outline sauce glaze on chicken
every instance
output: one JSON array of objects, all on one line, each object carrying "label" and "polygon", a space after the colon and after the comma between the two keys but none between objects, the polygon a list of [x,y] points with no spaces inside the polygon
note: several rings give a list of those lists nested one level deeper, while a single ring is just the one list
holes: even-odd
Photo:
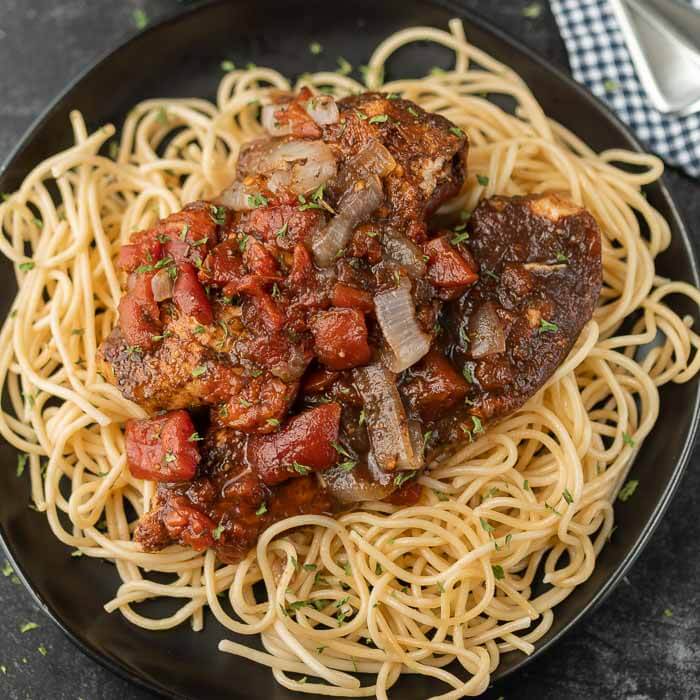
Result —
[{"label": "sauce glaze on chicken", "polygon": [[118,255],[126,290],[119,307],[119,324],[99,349],[103,375],[153,416],[147,420],[127,422],[127,460],[133,475],[159,482],[156,496],[134,536],[149,551],[177,542],[199,549],[214,547],[222,561],[237,562],[254,544],[261,531],[279,519],[299,514],[336,512],[363,500],[386,500],[398,505],[416,503],[422,490],[415,479],[434,453],[450,444],[474,438],[490,424],[520,407],[563,361],[593,311],[601,286],[600,233],[591,215],[554,193],[483,201],[468,220],[449,229],[432,226],[432,214],[464,186],[467,141],[462,131],[450,122],[394,95],[368,93],[336,101],[304,90],[263,108],[262,121],[269,135],[242,147],[234,182],[217,200],[194,202],[145,231],[135,233]]}]

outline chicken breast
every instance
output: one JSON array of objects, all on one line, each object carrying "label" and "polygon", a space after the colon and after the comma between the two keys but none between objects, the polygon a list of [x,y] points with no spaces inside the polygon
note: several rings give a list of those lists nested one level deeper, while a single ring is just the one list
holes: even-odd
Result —
[{"label": "chicken breast", "polygon": [[447,421],[454,428],[443,435],[443,439],[454,439],[467,415],[476,415],[480,421],[495,421],[517,410],[544,384],[567,356],[585,324],[590,320],[599,297],[602,282],[601,239],[597,223],[587,211],[559,195],[547,193],[522,197],[493,197],[479,204],[468,223],[468,248],[479,263],[479,281],[457,300],[450,302],[445,309],[446,336],[442,342],[443,349],[464,378],[464,406]]}]

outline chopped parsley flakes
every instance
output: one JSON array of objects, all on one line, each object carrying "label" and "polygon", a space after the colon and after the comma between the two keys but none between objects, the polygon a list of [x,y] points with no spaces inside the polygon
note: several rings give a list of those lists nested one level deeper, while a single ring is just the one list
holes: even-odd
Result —
[{"label": "chopped parsley flakes", "polygon": [[340,56],[337,59],[338,67],[339,68],[335,71],[341,75],[349,75],[352,71],[353,67],[344,57]]},{"label": "chopped parsley flakes", "polygon": [[416,473],[416,471],[404,471],[397,474],[394,480],[394,484],[398,487],[401,487],[404,483],[412,478]]},{"label": "chopped parsley flakes", "polygon": [[532,3],[525,7],[522,11],[522,15],[526,18],[531,19],[536,19],[540,16],[542,12],[542,8],[541,4],[537,3]]},{"label": "chopped parsley flakes", "polygon": [[480,523],[483,530],[488,533],[492,533],[495,529],[485,518],[481,517],[480,518]]},{"label": "chopped parsley flakes", "polygon": [[212,536],[215,540],[219,540],[224,529],[223,522],[224,521],[220,521],[216,528],[212,531]]},{"label": "chopped parsley flakes", "polygon": [[620,490],[618,495],[618,499],[622,502],[626,502],[635,492],[638,486],[639,482],[638,480],[629,480]]},{"label": "chopped parsley flakes", "polygon": [[213,221],[218,225],[224,225],[226,220],[226,208],[222,206],[210,205],[210,216]]},{"label": "chopped parsley flakes", "polygon": [[137,8],[132,12],[132,16],[134,23],[138,30],[142,30],[148,25],[149,19],[147,14],[142,8]]},{"label": "chopped parsley flakes", "polygon": [[255,193],[257,194],[247,196],[248,205],[254,208],[258,208],[267,206],[269,201],[265,196],[260,193]]}]

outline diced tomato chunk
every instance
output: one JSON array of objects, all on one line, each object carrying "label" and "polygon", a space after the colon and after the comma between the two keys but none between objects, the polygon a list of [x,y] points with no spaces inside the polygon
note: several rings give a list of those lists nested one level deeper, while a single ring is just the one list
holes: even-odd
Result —
[{"label": "diced tomato chunk", "polygon": [[158,305],[154,298],[151,283],[155,273],[151,272],[138,274],[132,273],[130,280],[130,289],[121,299],[119,305],[119,325],[128,345],[146,351],[152,350],[156,343],[152,337],[158,335],[162,327]]},{"label": "diced tomato chunk", "polygon": [[241,256],[239,241],[230,239],[216,246],[208,256],[198,276],[203,282],[221,286],[225,295],[231,297],[241,294],[256,296],[263,295],[265,285],[283,280],[279,275],[277,261],[262,243],[250,237],[246,243],[245,250]]},{"label": "diced tomato chunk", "polygon": [[292,266],[288,278],[288,284],[290,288],[295,288],[304,286],[313,279],[313,266],[309,252],[304,245],[299,244],[294,247]]},{"label": "diced tomato chunk", "polygon": [[134,272],[139,266],[153,264],[159,260],[162,256],[162,246],[160,242],[154,238],[149,237],[145,237],[138,243],[123,245],[119,252],[117,260],[117,266],[124,271],[129,273]]},{"label": "diced tomato chunk", "polygon": [[[258,377],[254,378],[241,391],[231,396],[226,405],[227,409],[224,414],[216,412],[216,423],[230,427],[242,432],[271,432],[276,422],[284,419],[286,413],[296,394],[297,385],[285,383],[278,378],[265,373]],[[265,358],[258,358],[261,364],[265,364]]]},{"label": "diced tomato chunk", "polygon": [[310,471],[323,471],[338,461],[338,454],[333,444],[338,438],[341,409],[338,403],[328,403],[305,411],[290,419],[279,432],[262,436],[253,436],[248,443],[248,458],[251,464],[257,471],[265,484],[272,485],[283,482],[293,476],[302,476]]},{"label": "diced tomato chunk", "polygon": [[250,273],[265,277],[276,277],[279,273],[277,261],[274,257],[265,247],[262,243],[250,237],[243,253],[243,260]]},{"label": "diced tomato chunk", "polygon": [[422,487],[415,477],[406,482],[399,488],[383,500],[395,505],[402,506],[411,506],[417,504],[422,493]]},{"label": "diced tomato chunk", "polygon": [[203,287],[199,281],[196,270],[192,264],[184,262],[180,264],[176,280],[173,289],[173,300],[180,311],[184,314],[195,317],[198,322],[206,325],[213,323],[213,314],[211,305]]},{"label": "diced tomato chunk", "polygon": [[121,269],[127,272],[133,272],[141,263],[141,247],[134,244],[121,245],[117,259],[117,266]]},{"label": "diced tomato chunk", "polygon": [[371,349],[368,343],[368,335],[364,315],[356,309],[344,308],[333,308],[327,311],[321,311],[312,319],[311,328],[314,338],[314,349],[319,360],[329,368],[335,370],[346,369],[366,364],[371,360]]},{"label": "diced tomato chunk", "polygon": [[319,138],[322,133],[318,125],[308,113],[304,106],[313,95],[309,89],[305,87],[300,90],[296,98],[288,105],[287,109],[281,109],[275,113],[275,119],[281,124],[290,124],[293,135],[300,138]]},{"label": "diced tomato chunk", "polygon": [[254,313],[256,324],[259,327],[270,333],[275,333],[280,331],[284,328],[285,319],[283,311],[267,292],[260,291],[257,293],[253,293],[250,299]]},{"label": "diced tomato chunk", "polygon": [[170,239],[164,246],[164,252],[166,257],[170,257],[178,265],[191,260],[195,261],[198,260],[201,262],[201,253],[197,252],[194,252],[188,242],[176,238],[174,239]]},{"label": "diced tomato chunk", "polygon": [[198,552],[214,546],[215,542],[212,533],[215,528],[215,524],[213,520],[196,508],[192,504],[185,496],[170,496],[167,507],[163,515],[163,523],[169,534],[173,539],[191,547]]},{"label": "diced tomato chunk", "polygon": [[429,257],[427,277],[434,286],[450,289],[468,286],[477,281],[478,277],[477,265],[467,249],[450,244],[449,235],[444,235],[428,241],[423,247],[425,254]]},{"label": "diced tomato chunk", "polygon": [[197,442],[192,439],[195,435],[195,429],[189,414],[184,410],[176,410],[152,419],[130,420],[126,422],[126,443],[127,463],[133,477],[163,482],[190,481],[195,476],[200,457]]},{"label": "diced tomato chunk", "polygon": [[161,324],[146,313],[144,307],[132,296],[127,294],[122,297],[118,306],[119,316],[119,325],[129,347],[149,352],[156,345],[152,337],[160,335]]},{"label": "diced tomato chunk", "polygon": [[243,262],[238,241],[234,239],[230,239],[218,245],[209,253],[199,274],[200,279],[205,282],[223,286],[232,281],[240,279],[245,273]]},{"label": "diced tomato chunk", "polygon": [[152,282],[156,273],[151,271],[139,274],[132,274],[130,278],[127,293],[139,301],[145,308],[148,314],[156,318],[159,318],[159,308],[153,293]]},{"label": "diced tomato chunk", "polygon": [[411,377],[403,386],[403,393],[424,420],[434,420],[461,400],[467,395],[469,388],[467,382],[446,357],[437,350],[432,350],[411,369]]},{"label": "diced tomato chunk", "polygon": [[331,299],[333,306],[349,308],[355,308],[365,313],[373,312],[374,306],[372,295],[367,291],[338,282],[333,287]]},{"label": "diced tomato chunk", "polygon": [[290,250],[297,244],[310,241],[314,233],[323,225],[324,217],[322,212],[315,209],[299,210],[298,203],[295,199],[292,203],[280,203],[254,209],[241,215],[241,227],[265,241],[286,250]]},{"label": "diced tomato chunk", "polygon": [[322,275],[318,273],[312,262],[309,252],[303,244],[297,244],[294,248],[291,269],[285,281],[285,288],[293,293],[295,306],[309,310],[313,309],[326,308],[330,305],[329,289]]}]

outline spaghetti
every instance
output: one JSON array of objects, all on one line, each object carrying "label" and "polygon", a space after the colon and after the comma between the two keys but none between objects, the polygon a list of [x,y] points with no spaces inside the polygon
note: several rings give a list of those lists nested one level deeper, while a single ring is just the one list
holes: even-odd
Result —
[{"label": "spaghetti", "polygon": [[[70,115],[76,145],[39,164],[0,206],[0,250],[15,263],[19,290],[0,336],[0,375],[13,409],[0,415],[0,434],[28,457],[33,501],[61,542],[85,555],[114,562],[122,583],[105,608],[147,629],[166,630],[186,621],[200,631],[207,607],[223,628],[239,635],[260,635],[265,653],[226,639],[218,649],[269,666],[280,684],[291,690],[339,696],[384,698],[402,673],[427,675],[448,686],[441,698],[458,698],[483,693],[502,653],[516,649],[528,655],[552,624],[555,606],[589,577],[614,524],[613,504],[636,452],[658,417],[660,384],[689,381],[700,367],[699,342],[688,317],[681,318],[664,303],[670,294],[683,294],[700,304],[697,288],[655,276],[654,258],[670,244],[669,225],[645,199],[640,188],[661,176],[662,164],[653,156],[614,150],[598,154],[545,115],[519,75],[468,43],[459,20],[446,32],[424,26],[402,31],[386,39],[371,56],[364,86],[344,74],[324,73],[303,76],[296,86],[274,70],[255,67],[228,72],[219,85],[216,105],[200,99],[148,100],[130,111],[117,141],[111,124],[89,135],[79,112]],[[339,517],[300,515],[272,525],[240,565],[222,565],[211,550],[203,554],[176,546],[157,553],[143,553],[131,538],[136,516],[148,511],[155,484],[135,479],[126,467],[123,422],[145,414],[97,374],[97,347],[115,325],[121,289],[113,260],[132,231],[147,228],[190,201],[213,197],[230,182],[241,144],[263,133],[257,114],[274,89],[289,90],[303,83],[340,97],[369,88],[394,92],[450,119],[470,135],[468,181],[445,211],[471,211],[482,197],[560,190],[593,213],[603,233],[603,288],[598,309],[567,359],[544,388],[520,410],[421,475],[424,491],[420,504],[406,509],[374,501]],[[382,85],[383,67],[396,50],[413,41],[433,41],[455,51],[455,69]],[[176,613],[156,619],[140,614],[137,604],[153,597],[178,600]],[[518,107],[511,114],[490,103],[483,93],[508,95]],[[352,672],[371,674],[375,679],[364,687]],[[639,360],[636,350],[661,337]],[[620,327],[633,314],[630,331]],[[219,601],[227,596],[233,615]]]}]

